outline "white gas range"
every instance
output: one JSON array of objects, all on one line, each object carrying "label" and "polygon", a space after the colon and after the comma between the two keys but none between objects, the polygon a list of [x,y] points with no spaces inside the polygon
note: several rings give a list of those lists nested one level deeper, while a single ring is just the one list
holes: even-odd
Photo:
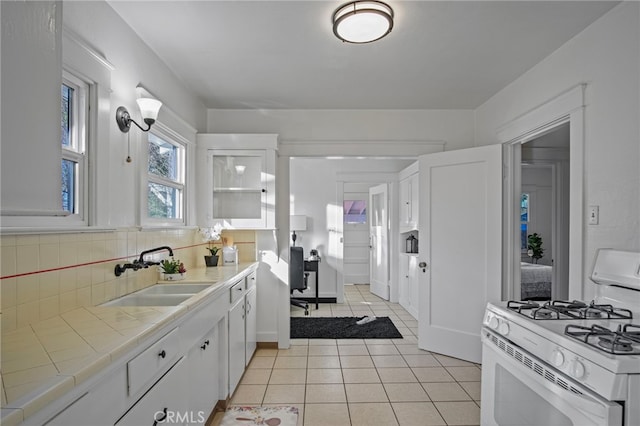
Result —
[{"label": "white gas range", "polygon": [[484,316],[482,334],[483,345],[481,417],[483,425],[597,425],[640,426],[640,253],[606,249],[600,249],[595,259],[591,280],[598,284],[596,300],[591,302],[569,301],[514,301],[488,304]]}]

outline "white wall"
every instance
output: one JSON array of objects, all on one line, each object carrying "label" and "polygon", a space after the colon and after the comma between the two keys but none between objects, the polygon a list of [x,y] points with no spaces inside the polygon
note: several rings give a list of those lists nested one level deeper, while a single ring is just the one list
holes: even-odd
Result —
[{"label": "white wall", "polygon": [[[337,193],[337,174],[348,172],[376,173],[397,172],[407,166],[407,160],[375,160],[371,159],[361,160],[354,159],[334,160],[329,160],[317,158],[293,158],[290,163],[290,208],[291,214],[302,214],[307,216],[307,231],[297,232],[298,238],[295,245],[304,247],[306,255],[312,249],[317,249],[322,259],[320,266],[320,279],[319,292],[320,297],[337,297],[337,291],[338,285],[336,279],[338,258],[335,253],[330,252],[331,243],[329,239],[341,237],[336,232],[337,224],[331,223],[331,217],[327,217],[327,213],[342,207],[336,205]],[[310,289],[309,296],[314,292]]]},{"label": "white wall", "polygon": [[164,64],[104,1],[86,2],[2,2],[2,205],[3,209],[60,210],[60,88],[63,63],[63,28],[69,29],[88,48],[114,66],[104,99],[99,100],[97,114],[109,118],[99,122],[97,150],[101,155],[92,163],[99,170],[100,190],[93,194],[100,198],[100,222],[95,224],[105,226],[130,226],[138,224],[139,181],[144,168],[138,161],[142,132],[135,128],[130,133],[134,163],[124,162],[127,155],[127,135],[120,132],[114,120],[116,107],[123,105],[129,109],[134,119],[140,117],[136,102],[136,85],[141,84],[164,103],[158,119],[188,139],[195,141],[195,132],[205,128],[205,108],[197,96],[189,92]]},{"label": "white wall", "polygon": [[600,226],[584,226],[584,298],[588,300],[594,295],[595,289],[587,280],[592,264],[596,248],[601,247],[640,250],[640,130],[640,3],[626,2],[613,9],[555,52],[505,88],[476,110],[475,140],[477,145],[495,144],[497,128],[579,83],[586,82],[585,139],[585,205],[600,205]]}]

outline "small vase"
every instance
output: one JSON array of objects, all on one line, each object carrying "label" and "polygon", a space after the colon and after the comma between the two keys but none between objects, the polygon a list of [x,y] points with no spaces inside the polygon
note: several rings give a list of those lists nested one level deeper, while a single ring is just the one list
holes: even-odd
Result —
[{"label": "small vase", "polygon": [[213,255],[211,256],[204,256],[205,262],[207,267],[214,267],[218,265],[218,261],[219,257],[217,255]]},{"label": "small vase", "polygon": [[164,276],[164,280],[169,281],[177,281],[182,280],[184,279],[184,275],[183,273],[167,274],[165,272]]}]

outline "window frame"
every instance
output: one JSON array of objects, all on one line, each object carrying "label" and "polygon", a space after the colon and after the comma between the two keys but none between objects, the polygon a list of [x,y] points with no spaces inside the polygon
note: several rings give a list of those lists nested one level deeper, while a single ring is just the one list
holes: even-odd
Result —
[{"label": "window frame", "polygon": [[[144,144],[141,167],[143,167],[141,174],[143,178],[141,187],[142,195],[140,198],[141,225],[146,226],[159,227],[186,226],[187,220],[187,195],[188,187],[187,183],[188,151],[188,140],[161,123],[156,121],[150,131],[145,133],[143,138]],[[152,135],[176,147],[177,151],[176,180],[171,179],[151,173],[149,170],[149,165],[148,144],[151,143],[149,135]],[[151,183],[157,184],[176,189],[180,192],[179,201],[179,218],[155,218],[149,216],[148,205],[148,190]]]},{"label": "window frame", "polygon": [[[65,147],[60,140],[61,154],[61,161],[66,160],[76,163],[76,169],[74,185],[74,210],[66,217],[70,220],[88,226],[89,208],[89,176],[90,126],[90,105],[92,84],[69,70],[63,68],[62,75],[61,90],[62,84],[75,90],[71,102],[72,108],[70,138],[70,147]],[[60,187],[62,190],[62,181]]]}]

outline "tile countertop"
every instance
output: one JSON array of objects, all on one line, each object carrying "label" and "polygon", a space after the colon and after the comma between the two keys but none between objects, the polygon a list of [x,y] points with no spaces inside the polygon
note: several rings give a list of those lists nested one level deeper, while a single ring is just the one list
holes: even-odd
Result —
[{"label": "tile countertop", "polygon": [[168,323],[178,318],[197,306],[204,300],[223,291],[249,269],[257,269],[257,261],[231,266],[192,269],[187,272],[184,281],[159,281],[159,283],[213,283],[210,287],[176,306],[142,307],[119,307],[105,306],[81,307],[37,323],[1,334],[2,424],[17,424],[85,381],[132,349],[140,342]]}]

